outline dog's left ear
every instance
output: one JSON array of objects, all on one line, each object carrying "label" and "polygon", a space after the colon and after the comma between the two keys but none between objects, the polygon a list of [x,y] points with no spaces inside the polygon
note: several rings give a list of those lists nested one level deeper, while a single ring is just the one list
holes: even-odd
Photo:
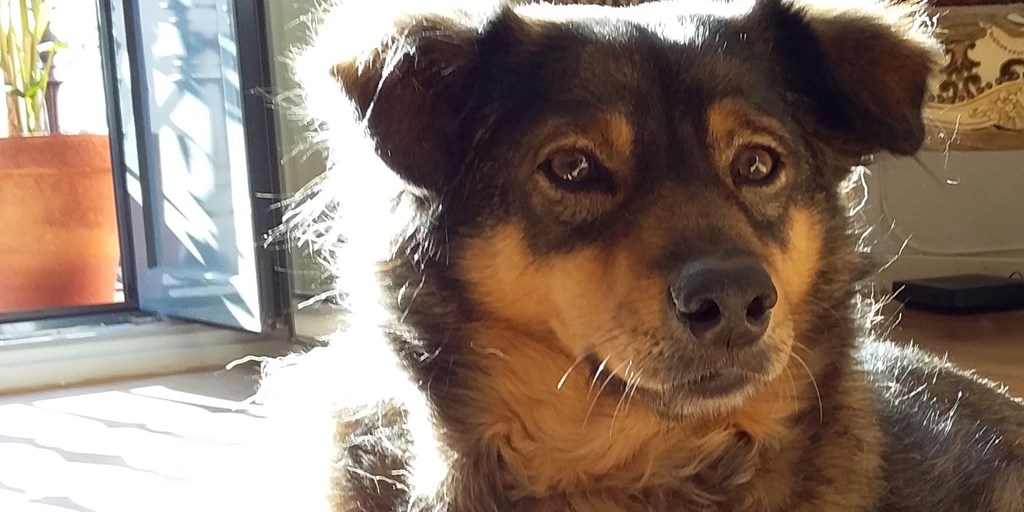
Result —
[{"label": "dog's left ear", "polygon": [[925,134],[922,112],[929,77],[939,61],[939,47],[931,37],[929,24],[920,14],[919,6],[878,2],[849,3],[852,7],[834,7],[843,2],[828,2],[832,7],[816,6],[814,2],[788,2],[784,0],[762,0],[759,6],[762,21],[771,20],[771,46],[788,86],[805,100],[820,126],[835,136],[847,152],[863,154],[884,150],[897,154],[912,154],[921,148]]},{"label": "dog's left ear", "polygon": [[[463,115],[479,84],[473,79],[480,60],[480,42],[499,11],[497,5],[479,1],[437,0],[430,1],[380,0],[349,0],[330,13],[317,41],[304,58],[304,71],[318,73],[321,87],[334,91],[329,100],[317,99],[315,108],[332,111],[326,116],[336,118],[339,111],[360,123],[373,141],[377,154],[396,173],[408,183],[427,190],[437,190],[443,182],[444,175],[457,165],[457,132]],[[337,97],[338,88],[345,98]]]}]

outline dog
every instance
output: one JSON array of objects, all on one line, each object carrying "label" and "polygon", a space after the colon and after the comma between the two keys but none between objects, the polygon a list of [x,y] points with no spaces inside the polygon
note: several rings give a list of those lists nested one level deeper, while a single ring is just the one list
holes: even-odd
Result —
[{"label": "dog", "polygon": [[627,6],[564,5],[474,1],[359,4],[355,0],[329,9],[317,27],[318,37],[294,59],[314,143],[327,145],[331,167],[289,213],[289,226],[335,267],[346,326],[326,345],[268,368],[268,386],[291,381],[295,401],[322,404],[329,425],[319,438],[333,447],[323,462],[324,501],[333,511],[828,511],[1024,511],[1024,405],[995,385],[923,352],[879,340],[869,321],[876,312],[862,285],[875,266],[861,249],[846,190],[867,154],[913,155],[923,144],[922,106],[938,50],[919,5],[863,3],[854,7],[775,0],[743,2],[666,1]]}]

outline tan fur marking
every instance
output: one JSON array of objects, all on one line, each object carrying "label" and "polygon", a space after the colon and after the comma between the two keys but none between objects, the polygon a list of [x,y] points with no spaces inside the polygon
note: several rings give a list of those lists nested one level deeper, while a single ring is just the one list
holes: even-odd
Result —
[{"label": "tan fur marking", "polygon": [[708,109],[708,132],[711,137],[711,141],[721,155],[728,153],[738,145],[758,136],[776,138],[787,132],[785,128],[777,121],[771,117],[760,112],[748,103],[736,98],[726,98],[713,103]]},{"label": "tan fur marking", "polygon": [[606,146],[616,155],[622,158],[631,158],[634,141],[634,130],[630,122],[621,113],[615,112],[610,112],[604,114],[599,117],[599,122],[595,127],[600,143]]},{"label": "tan fur marking", "polygon": [[[620,308],[625,308],[649,324],[662,320],[656,308],[661,302],[652,303],[649,291],[664,286],[655,276],[642,276],[636,270],[640,265],[642,255],[626,243],[610,246],[598,246],[540,259],[530,254],[520,228],[512,224],[497,228],[485,238],[472,242],[461,262],[464,275],[473,285],[471,292],[480,305],[497,320],[523,331],[557,336],[566,351],[575,356],[616,340],[594,335],[617,332],[612,322]],[[623,361],[614,358],[608,361],[611,368],[622,365]]]},{"label": "tan fur marking", "polygon": [[817,402],[820,391],[808,374],[820,371],[821,358],[808,347],[799,343],[795,333],[814,328],[804,324],[804,304],[807,300],[812,284],[819,271],[822,252],[823,229],[821,222],[812,211],[797,206],[788,213],[786,243],[785,247],[773,247],[768,249],[768,268],[776,287],[779,297],[778,303],[773,311],[773,323],[778,329],[787,331],[787,335],[783,341],[788,344],[787,350],[791,355],[788,361],[786,371],[787,376],[794,381],[793,388],[799,402]]},{"label": "tan fur marking", "polygon": [[528,331],[547,333],[551,329],[549,316],[555,307],[549,290],[548,265],[531,257],[519,229],[511,225],[505,225],[493,230],[486,238],[471,241],[460,261],[460,273],[472,286],[470,292],[475,300],[493,320]]},{"label": "tan fur marking", "polygon": [[799,305],[804,302],[820,267],[822,252],[821,242],[824,236],[820,220],[809,210],[798,207],[791,210],[788,216],[786,242],[786,247],[769,250],[769,271],[779,291],[780,302],[786,309],[784,314],[792,316],[801,314]]}]

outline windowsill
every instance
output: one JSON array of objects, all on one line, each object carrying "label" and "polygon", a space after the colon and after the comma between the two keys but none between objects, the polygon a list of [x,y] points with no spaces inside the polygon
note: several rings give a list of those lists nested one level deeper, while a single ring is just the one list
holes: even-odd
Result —
[{"label": "windowsill", "polygon": [[232,370],[175,375],[116,383],[0,397],[0,510],[25,512],[216,511],[245,510],[276,510],[267,493],[279,486],[265,471],[270,450],[265,447],[271,423],[246,401],[256,387],[255,365],[248,364]]},{"label": "windowsill", "polygon": [[279,356],[293,349],[285,334],[260,335],[186,322],[129,315],[127,320],[120,318],[115,323],[98,321],[90,325],[62,326],[39,330],[27,322],[27,330],[19,333],[17,324],[3,325],[0,331],[0,394],[31,390],[56,388],[94,382],[108,382],[130,378],[201,370],[222,369],[234,361],[248,357]]}]

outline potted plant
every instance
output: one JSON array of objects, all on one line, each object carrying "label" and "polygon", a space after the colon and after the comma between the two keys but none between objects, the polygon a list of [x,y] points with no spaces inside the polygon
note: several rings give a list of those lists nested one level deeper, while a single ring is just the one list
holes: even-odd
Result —
[{"label": "potted plant", "polygon": [[0,0],[0,61],[6,102],[7,137],[0,137],[0,313],[37,309],[111,303],[114,299],[118,263],[120,258],[108,137],[101,135],[60,134],[56,124],[56,105],[50,88],[54,54],[64,48],[49,35],[49,19],[52,7],[47,0]]}]

